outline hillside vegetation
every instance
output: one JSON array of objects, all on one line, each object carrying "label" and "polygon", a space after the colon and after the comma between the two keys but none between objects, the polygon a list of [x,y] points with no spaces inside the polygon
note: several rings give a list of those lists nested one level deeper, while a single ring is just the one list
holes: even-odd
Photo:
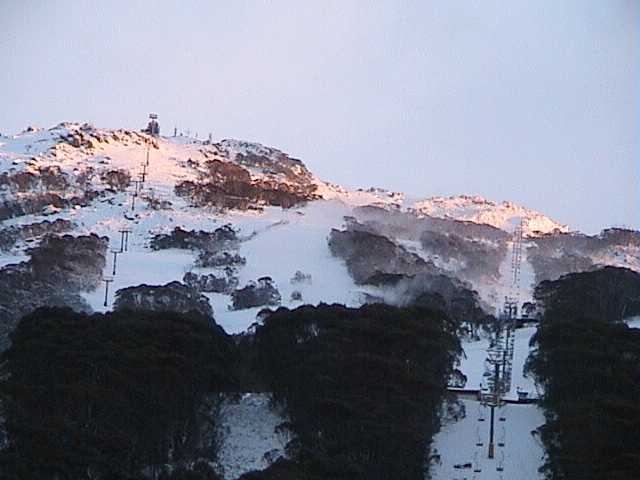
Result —
[{"label": "hillside vegetation", "polygon": [[640,462],[640,446],[637,441],[640,424],[640,329],[629,328],[622,320],[623,316],[639,313],[640,274],[623,269],[608,268],[593,272],[569,275],[555,282],[545,282],[538,287],[535,295],[544,302],[546,310],[537,333],[532,341],[535,348],[528,361],[528,368],[536,377],[545,391],[542,404],[546,411],[547,422],[541,429],[547,455],[544,471],[547,477],[554,480],[594,480],[598,479],[625,480],[637,479]]}]

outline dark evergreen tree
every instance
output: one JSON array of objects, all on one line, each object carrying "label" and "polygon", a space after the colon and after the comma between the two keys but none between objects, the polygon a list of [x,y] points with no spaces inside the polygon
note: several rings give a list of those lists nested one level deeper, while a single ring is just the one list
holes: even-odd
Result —
[{"label": "dark evergreen tree", "polygon": [[[373,305],[352,309],[337,305],[301,308],[295,310],[281,309],[270,315],[256,329],[255,338],[256,362],[276,400],[284,405],[291,421],[288,426],[295,434],[295,440],[290,443],[289,451],[296,465],[280,465],[286,471],[298,471],[298,478],[339,479],[423,479],[427,468],[429,447],[433,434],[439,430],[438,414],[455,361],[460,353],[455,324],[441,314],[417,308],[401,309],[383,305]],[[280,478],[266,474],[263,478]]]},{"label": "dark evergreen tree", "polygon": [[234,361],[234,347],[228,336],[219,329],[212,329],[206,319],[171,313],[147,312],[121,312],[90,316],[65,309],[40,309],[22,319],[12,336],[12,347],[3,354],[8,377],[2,385],[2,402],[6,415],[9,446],[0,453],[0,477],[21,479],[138,479],[143,472],[156,477],[167,462],[176,465],[189,463],[200,455],[214,456],[215,438],[210,411],[215,410],[216,394],[232,387],[231,365]]},{"label": "dark evergreen tree", "polygon": [[548,478],[556,480],[636,480],[640,471],[640,444],[637,439],[640,428],[640,330],[631,328],[619,321],[624,315],[636,312],[637,305],[636,294],[640,288],[639,275],[624,269],[606,268],[600,271],[569,275],[555,282],[543,282],[535,292],[545,301],[545,313],[532,343],[535,348],[527,361],[527,369],[533,373],[544,390],[542,405],[545,409],[547,421],[540,431],[548,454],[544,468]]},{"label": "dark evergreen tree", "polygon": [[557,280],[541,282],[535,289],[535,297],[537,301],[545,310],[550,312],[552,317],[569,318],[576,318],[605,319],[612,322],[621,320],[627,317],[640,314],[640,273],[625,268],[611,267],[606,267],[595,271],[569,274]]}]

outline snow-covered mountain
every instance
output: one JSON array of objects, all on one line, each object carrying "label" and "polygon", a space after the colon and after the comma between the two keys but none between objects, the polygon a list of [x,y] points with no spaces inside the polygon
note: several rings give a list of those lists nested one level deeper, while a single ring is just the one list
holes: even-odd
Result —
[{"label": "snow-covered mountain", "polygon": [[497,203],[478,196],[470,196],[463,195],[452,197],[435,197],[417,202],[410,208],[420,216],[428,216],[461,220],[490,225],[506,231],[513,231],[518,224],[522,223],[523,231],[526,236],[532,236],[547,233],[560,232],[565,233],[569,231],[568,226],[559,224],[543,214],[507,201]]},{"label": "snow-covered mountain", "polygon": [[[302,162],[277,149],[243,141],[225,140],[215,143],[180,136],[155,138],[137,131],[99,129],[87,124],[63,123],[47,130],[30,128],[14,136],[0,136],[0,284],[6,292],[0,300],[0,315],[9,320],[42,303],[70,304],[79,309],[101,311],[138,302],[150,292],[129,287],[165,285],[144,302],[189,302],[192,289],[207,298],[217,322],[230,332],[244,332],[264,306],[296,306],[302,303],[337,302],[355,306],[375,298],[399,302],[406,296],[406,283],[398,282],[398,277],[417,278],[440,294],[465,289],[478,292],[478,300],[490,314],[503,301],[510,271],[512,233],[517,225],[523,224],[525,254],[521,298],[528,301],[534,281],[608,263],[640,269],[640,238],[636,232],[613,230],[594,238],[575,233],[542,214],[509,202],[497,203],[478,197],[463,196],[412,201],[401,193],[374,188],[352,191],[316,178]],[[41,241],[51,235],[63,236],[59,243]],[[74,271],[78,281],[69,283],[67,272]],[[84,251],[73,242],[82,237]],[[112,280],[106,293],[103,279]]]},{"label": "snow-covered mountain", "polygon": [[[584,235],[556,222],[543,214],[509,202],[498,203],[478,197],[462,196],[413,200],[402,193],[376,188],[349,190],[317,178],[302,162],[277,149],[231,139],[214,143],[181,136],[155,138],[137,131],[100,129],[86,124],[64,123],[47,130],[30,128],[19,134],[0,138],[0,350],[7,345],[8,334],[22,315],[42,305],[65,305],[84,311],[136,308],[195,310],[212,317],[230,334],[249,330],[263,308],[337,302],[351,306],[379,300],[400,305],[414,302],[442,308],[472,329],[497,312],[506,296],[518,295],[521,303],[532,300],[535,283],[606,264],[640,270],[640,232],[611,228],[595,236]],[[228,399],[223,406],[225,435],[218,466],[228,479],[255,468],[263,468],[285,452],[283,439],[276,426],[287,420],[269,406],[269,394],[248,393],[237,400]],[[543,414],[534,404],[503,407],[498,415],[510,417],[511,430],[498,432],[511,445],[500,463],[525,478],[536,478],[542,455],[540,444],[528,432],[543,422]],[[461,463],[482,466],[484,459],[470,457],[468,448],[478,441],[478,419],[486,415],[485,408],[465,400],[470,414],[458,421],[446,422],[433,444],[440,462],[433,466],[433,478],[452,478]],[[478,388],[484,381],[489,339],[468,334],[462,338],[465,357],[459,367],[467,379],[467,388]],[[524,376],[524,365],[534,327],[517,330],[512,387],[505,398],[516,399],[520,388],[536,396],[533,380]],[[520,224],[523,232],[519,284],[513,285],[514,248]],[[488,479],[493,471],[488,462],[484,471]]]}]

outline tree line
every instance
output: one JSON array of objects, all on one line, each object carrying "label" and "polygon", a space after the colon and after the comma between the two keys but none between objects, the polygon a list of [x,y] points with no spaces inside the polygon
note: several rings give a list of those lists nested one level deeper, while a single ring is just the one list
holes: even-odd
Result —
[{"label": "tree line", "polygon": [[428,470],[430,441],[439,428],[439,408],[446,394],[447,383],[461,350],[456,334],[456,325],[443,314],[417,308],[397,308],[379,304],[352,309],[337,305],[305,306],[295,310],[279,309],[258,326],[252,339],[255,364],[276,402],[284,406],[290,421],[288,427],[295,435],[288,448],[290,460],[276,463],[266,472],[245,477],[249,479],[366,479],[370,480],[423,479]]},{"label": "tree line", "polygon": [[640,468],[640,444],[637,439],[640,428],[640,329],[629,328],[622,319],[640,313],[640,275],[627,269],[608,267],[597,271],[568,275],[556,281],[541,283],[535,291],[537,299],[544,307],[544,314],[537,332],[532,341],[534,349],[527,362],[527,369],[534,374],[544,391],[542,402],[546,415],[546,422],[540,431],[547,453],[543,471],[547,478],[558,480],[626,480],[637,479]]},{"label": "tree line", "polygon": [[12,335],[12,346],[1,356],[7,377],[1,386],[1,398],[5,416],[8,444],[0,453],[0,478],[54,480],[159,478],[166,464],[181,466],[215,448],[215,425],[210,424],[209,410],[215,409],[222,392],[235,388],[232,367],[234,351],[230,338],[220,330],[212,330],[204,318],[168,312],[121,312],[91,315],[76,313],[69,309],[42,308],[23,318]]},{"label": "tree line", "polygon": [[2,355],[0,399],[6,422],[7,444],[0,452],[0,478],[60,480],[137,480],[145,478],[168,480],[218,480],[213,468],[220,441],[220,419],[217,413],[223,396],[244,391],[271,391],[275,402],[282,405],[289,422],[282,426],[295,434],[287,449],[289,455],[264,471],[247,474],[242,478],[351,479],[422,479],[428,469],[430,441],[439,428],[439,409],[445,396],[447,381],[461,352],[455,325],[444,314],[418,308],[399,308],[375,305],[352,309],[337,305],[269,311],[253,333],[234,339],[196,313],[128,311],[89,315],[58,308],[42,308],[23,318],[12,335],[12,346]]}]

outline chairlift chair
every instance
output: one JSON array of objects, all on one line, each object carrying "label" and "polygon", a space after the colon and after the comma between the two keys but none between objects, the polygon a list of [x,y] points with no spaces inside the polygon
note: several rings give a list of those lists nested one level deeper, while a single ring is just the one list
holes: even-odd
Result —
[{"label": "chairlift chair", "polygon": [[503,409],[501,409],[501,415],[499,417],[499,421],[502,422],[506,422],[506,416],[503,412]]},{"label": "chairlift chair", "polygon": [[473,471],[475,473],[480,473],[481,471],[481,470],[478,459],[478,452],[475,452],[474,455],[474,466],[475,464]]},{"label": "chairlift chair", "polygon": [[496,469],[498,472],[502,472],[504,469],[504,452],[501,452],[501,457],[496,468]]},{"label": "chairlift chair", "polygon": [[503,447],[505,446],[506,432],[505,428],[503,426],[502,428],[500,437],[498,441],[498,447]]},{"label": "chairlift chair", "polygon": [[481,438],[479,427],[476,427],[476,445],[477,447],[481,447],[484,445]]}]

